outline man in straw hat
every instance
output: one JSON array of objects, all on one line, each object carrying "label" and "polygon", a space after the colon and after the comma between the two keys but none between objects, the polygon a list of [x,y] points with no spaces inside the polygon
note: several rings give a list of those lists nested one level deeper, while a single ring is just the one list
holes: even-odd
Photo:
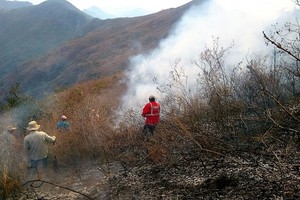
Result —
[{"label": "man in straw hat", "polygon": [[1,138],[1,142],[2,142],[8,145],[9,144],[13,145],[14,144],[16,140],[14,136],[14,131],[18,129],[17,128],[13,126],[8,126],[4,132],[2,133]]},{"label": "man in straw hat", "polygon": [[2,134],[0,134],[0,166],[4,165],[2,164],[8,165],[8,167],[12,167],[10,166],[12,159],[13,158],[14,158],[16,154],[16,140],[13,134],[14,134],[15,130],[17,130],[17,128],[13,126],[8,126]]},{"label": "man in straw hat", "polygon": [[56,137],[54,136],[50,136],[46,133],[42,131],[38,131],[39,127],[40,129],[40,124],[39,126],[36,121],[32,121],[28,123],[28,127],[27,128],[25,128],[31,132],[24,138],[24,146],[28,156],[28,160],[30,176],[35,176],[36,172],[38,176],[39,179],[40,173],[39,175],[40,170],[48,168],[47,167],[48,161],[47,159],[48,155],[48,151],[47,144],[54,144],[56,139]]}]

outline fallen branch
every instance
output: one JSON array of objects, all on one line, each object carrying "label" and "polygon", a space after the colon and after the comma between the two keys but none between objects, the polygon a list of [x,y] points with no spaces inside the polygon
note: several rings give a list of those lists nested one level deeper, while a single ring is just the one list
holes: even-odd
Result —
[{"label": "fallen branch", "polygon": [[[61,186],[47,181],[41,180],[30,180],[32,181],[28,181],[25,183],[21,185],[24,186],[28,184],[30,184],[30,187],[37,188],[41,187],[44,183],[55,186],[60,188],[65,189],[70,191],[81,195],[87,198],[87,199],[94,200],[94,199],[88,196],[87,195],[80,192],[74,190],[67,187]],[[34,186],[34,183],[39,183],[39,185],[38,186]]]}]

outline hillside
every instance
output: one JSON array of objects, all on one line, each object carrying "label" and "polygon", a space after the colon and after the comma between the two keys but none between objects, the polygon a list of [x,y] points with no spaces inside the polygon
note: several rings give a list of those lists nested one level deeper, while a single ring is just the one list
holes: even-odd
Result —
[{"label": "hillside", "polygon": [[0,70],[0,74],[1,89],[5,91],[6,85],[3,85],[3,81],[5,80],[5,76],[10,74],[14,70],[19,71],[22,63],[28,62],[33,59],[40,57],[71,39],[83,35],[90,30],[89,28],[89,24],[93,23],[93,19],[80,11],[68,2],[63,0],[51,0],[36,6],[30,6],[17,9],[13,9],[0,14],[0,41],[1,45],[0,54],[0,61],[1,65]]},{"label": "hillside", "polygon": [[23,7],[32,6],[33,4],[29,2],[23,1],[25,2],[12,1],[0,0],[0,13],[3,12],[13,9],[21,8]]},{"label": "hillside", "polygon": [[[0,15],[0,24],[6,24],[0,31],[1,41],[5,46],[0,53],[1,71],[0,81],[2,91],[5,91],[17,82],[20,83],[23,92],[27,92],[32,95],[41,94],[41,91],[46,92],[51,92],[57,89],[61,89],[87,80],[100,78],[103,76],[110,75],[120,70],[124,70],[128,63],[128,58],[134,55],[147,51],[156,47],[161,39],[167,36],[172,27],[192,4],[203,2],[198,0],[175,9],[169,9],[150,15],[133,18],[123,18],[104,20],[92,19],[75,8],[63,0],[51,0],[39,5],[24,9],[12,11],[4,15]],[[19,39],[13,41],[11,37]]]},{"label": "hillside", "polygon": [[101,19],[118,18],[117,17],[111,14],[105,12],[99,8],[95,6],[93,6],[87,9],[84,9],[83,12],[93,17]]}]

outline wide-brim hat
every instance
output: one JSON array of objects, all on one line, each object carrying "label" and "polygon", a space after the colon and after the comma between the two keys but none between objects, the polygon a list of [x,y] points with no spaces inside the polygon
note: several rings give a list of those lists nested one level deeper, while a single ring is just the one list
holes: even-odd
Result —
[{"label": "wide-brim hat", "polygon": [[40,128],[40,124],[39,126],[36,121],[32,121],[28,123],[28,127],[26,129],[31,131],[34,130],[38,130]]},{"label": "wide-brim hat", "polygon": [[7,130],[10,131],[16,130],[17,128],[11,125],[7,127]]}]

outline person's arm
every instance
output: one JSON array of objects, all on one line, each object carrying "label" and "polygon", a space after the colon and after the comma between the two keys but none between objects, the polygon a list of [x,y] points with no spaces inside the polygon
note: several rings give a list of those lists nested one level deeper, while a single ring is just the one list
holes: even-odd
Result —
[{"label": "person's arm", "polygon": [[56,141],[56,137],[54,136],[49,136],[47,133],[43,132],[44,136],[46,142],[50,143],[54,143]]},{"label": "person's arm", "polygon": [[142,116],[145,117],[146,117],[146,115],[150,113],[150,104],[149,103],[145,105],[142,112]]},{"label": "person's arm", "polygon": [[26,152],[29,152],[30,150],[30,144],[28,140],[26,139],[24,139],[24,141],[23,145]]}]

